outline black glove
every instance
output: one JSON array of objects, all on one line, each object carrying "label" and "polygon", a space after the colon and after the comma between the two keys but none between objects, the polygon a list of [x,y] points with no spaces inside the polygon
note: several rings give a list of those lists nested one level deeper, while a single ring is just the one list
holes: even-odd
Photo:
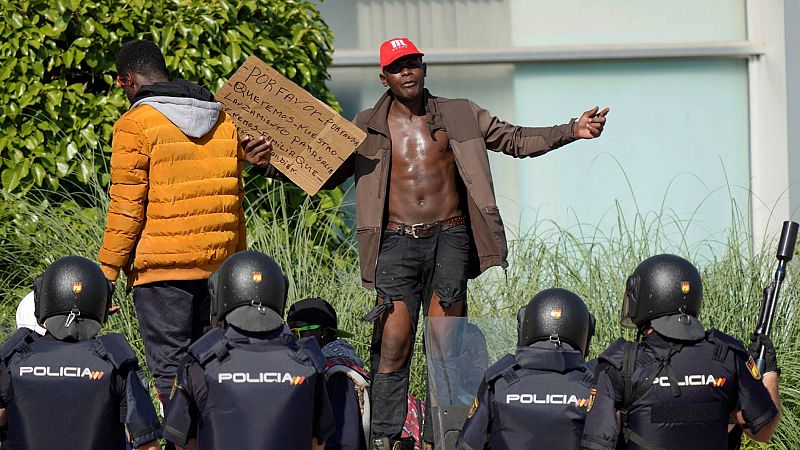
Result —
[{"label": "black glove", "polygon": [[780,375],[780,370],[777,364],[776,350],[770,338],[766,335],[753,333],[750,338],[751,342],[748,347],[748,351],[755,361],[758,359],[762,344],[765,350],[764,355],[765,366],[764,369],[764,373],[775,372]]}]

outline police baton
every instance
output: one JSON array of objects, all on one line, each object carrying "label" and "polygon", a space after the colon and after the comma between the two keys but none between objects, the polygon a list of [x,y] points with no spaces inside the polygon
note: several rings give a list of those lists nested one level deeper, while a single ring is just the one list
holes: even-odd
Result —
[{"label": "police baton", "polygon": [[[772,282],[764,291],[758,322],[755,332],[756,335],[770,336],[773,321],[777,307],[777,303],[781,286],[786,274],[786,266],[793,256],[798,230],[798,223],[791,221],[784,221],[781,233],[778,249],[776,256],[778,260],[778,266],[775,271],[774,278]],[[759,373],[763,373],[765,366],[765,347],[761,345],[756,362]]]}]

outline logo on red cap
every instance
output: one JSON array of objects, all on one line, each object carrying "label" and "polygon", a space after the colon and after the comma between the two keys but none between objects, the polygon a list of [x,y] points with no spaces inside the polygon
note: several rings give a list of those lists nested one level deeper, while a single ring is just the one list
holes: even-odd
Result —
[{"label": "logo on red cap", "polygon": [[423,56],[424,54],[418,50],[416,46],[408,38],[393,38],[383,43],[380,47],[380,64],[381,68],[391,64],[391,63],[400,58],[409,55],[416,55]]}]

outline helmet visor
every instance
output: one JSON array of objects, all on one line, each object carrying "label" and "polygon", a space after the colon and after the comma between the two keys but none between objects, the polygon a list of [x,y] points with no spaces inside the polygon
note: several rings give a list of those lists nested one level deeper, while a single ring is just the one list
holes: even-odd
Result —
[{"label": "helmet visor", "polygon": [[626,290],[623,299],[620,324],[624,327],[629,328],[636,328],[636,325],[632,322],[632,317],[636,312],[636,302],[632,295]]}]

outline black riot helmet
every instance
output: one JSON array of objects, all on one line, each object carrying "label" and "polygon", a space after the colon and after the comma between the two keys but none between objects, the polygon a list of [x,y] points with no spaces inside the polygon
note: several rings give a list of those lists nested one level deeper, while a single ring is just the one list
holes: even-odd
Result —
[{"label": "black riot helmet", "polygon": [[687,260],[671,254],[662,254],[648,258],[638,265],[633,274],[627,279],[622,312],[622,326],[635,327],[641,330],[649,324],[659,333],[669,338],[681,340],[698,340],[704,337],[705,331],[698,318],[700,313],[703,295],[701,279],[697,269]]},{"label": "black riot helmet", "polygon": [[219,324],[228,323],[246,331],[260,332],[274,330],[282,326],[288,287],[288,283],[280,267],[271,257],[256,251],[244,251],[235,254],[225,260],[218,270],[209,277],[209,290],[211,302],[211,315],[212,323]]},{"label": "black riot helmet", "polygon": [[107,317],[113,294],[113,284],[107,280],[99,266],[91,260],[78,256],[67,256],[57,260],[48,267],[43,274],[35,279],[34,290],[35,315],[38,321],[54,336],[59,339],[70,337],[80,340],[92,338],[97,334]]},{"label": "black riot helmet", "polygon": [[555,342],[565,342],[587,356],[594,329],[595,320],[582,299],[574,293],[568,290],[560,288],[553,288],[543,290],[535,295],[526,306],[520,309],[518,315],[518,346],[527,346],[539,341],[549,340]]}]

